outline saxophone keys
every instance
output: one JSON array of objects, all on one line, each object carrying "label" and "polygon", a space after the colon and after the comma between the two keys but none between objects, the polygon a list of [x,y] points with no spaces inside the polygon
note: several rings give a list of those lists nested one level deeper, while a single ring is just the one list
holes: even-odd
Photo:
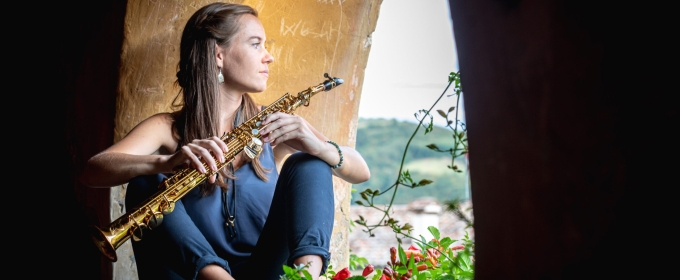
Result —
[{"label": "saxophone keys", "polygon": [[136,222],[130,227],[131,238],[132,236],[133,241],[139,241],[141,240],[143,236],[143,231],[148,228],[147,227],[145,224],[141,224]]},{"label": "saxophone keys", "polygon": [[160,202],[159,209],[161,209],[162,214],[166,215],[171,213],[174,209],[175,205],[175,202],[171,200],[164,194],[163,196],[163,200]]},{"label": "saxophone keys", "polygon": [[244,151],[248,157],[252,159],[256,157],[261,153],[262,149],[262,142],[259,138],[253,137],[252,137],[245,148]]},{"label": "saxophone keys", "polygon": [[163,214],[157,211],[155,211],[149,206],[146,207],[147,211],[147,215],[145,219],[144,220],[145,224],[147,225],[149,229],[152,229],[156,227],[162,223],[163,219]]},{"label": "saxophone keys", "polygon": [[162,207],[162,209],[161,213],[165,215],[167,215],[174,211],[175,206],[175,202],[173,201],[165,201],[164,203],[164,207]]},{"label": "saxophone keys", "polygon": [[159,212],[155,212],[149,219],[148,223],[148,227],[151,229],[153,229],[160,225],[163,221],[164,216],[163,214]]}]

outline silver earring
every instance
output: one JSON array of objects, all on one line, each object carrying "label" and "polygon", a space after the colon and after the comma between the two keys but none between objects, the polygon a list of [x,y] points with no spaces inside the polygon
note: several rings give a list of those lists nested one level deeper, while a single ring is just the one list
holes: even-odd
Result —
[{"label": "silver earring", "polygon": [[224,82],[224,77],[221,71],[221,68],[217,68],[219,69],[218,80],[220,84],[223,84]]}]

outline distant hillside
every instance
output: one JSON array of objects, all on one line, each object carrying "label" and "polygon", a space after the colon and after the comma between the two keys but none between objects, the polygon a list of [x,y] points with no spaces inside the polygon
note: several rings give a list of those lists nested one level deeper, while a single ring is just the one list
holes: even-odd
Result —
[{"label": "distant hillside", "polygon": [[[432,184],[414,189],[400,187],[394,202],[400,204],[407,203],[418,197],[428,196],[437,198],[441,202],[454,199],[464,199],[468,195],[467,186],[467,172],[458,173],[446,167],[451,164],[451,156],[447,153],[439,153],[431,150],[425,146],[433,143],[443,149],[447,149],[453,146],[452,132],[449,128],[437,127],[425,136],[422,126],[411,143],[405,159],[403,171],[408,170],[415,181],[426,179],[434,181]],[[368,119],[360,118],[358,125],[356,147],[368,164],[371,174],[371,179],[365,183],[353,185],[359,193],[367,188],[383,190],[395,183],[398,178],[399,166],[408,140],[416,129],[417,124],[411,122],[381,119]],[[385,204],[390,202],[391,194],[385,194],[376,199],[376,203]],[[458,167],[466,170],[465,161],[461,158],[456,160]],[[358,195],[354,195],[352,203],[358,199],[360,199]]]}]

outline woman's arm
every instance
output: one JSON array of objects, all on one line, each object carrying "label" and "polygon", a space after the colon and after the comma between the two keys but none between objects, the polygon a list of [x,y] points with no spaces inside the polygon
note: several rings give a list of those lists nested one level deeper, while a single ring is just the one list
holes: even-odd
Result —
[{"label": "woman's arm", "polygon": [[[275,158],[278,168],[286,156],[294,152],[299,151],[305,152],[318,157],[327,163],[332,167],[340,162],[339,152],[335,146],[327,142],[329,139],[318,131],[302,117],[294,116],[279,112],[271,115],[266,119],[264,123],[269,125],[261,132],[263,136],[263,141],[271,143],[274,147]],[[367,181],[370,177],[370,172],[366,163],[362,156],[353,148],[346,146],[339,146],[342,152],[343,158],[343,162],[341,166],[332,170],[334,175],[350,183],[355,184],[361,183]]]},{"label": "woman's arm", "polygon": [[[172,134],[172,126],[173,120],[171,115],[167,113],[161,113],[150,117],[140,123],[125,137],[107,149],[89,159],[79,179],[84,184],[91,187],[111,187],[126,183],[132,178],[141,175],[146,175],[162,173],[172,173],[178,166],[190,166],[197,169],[202,173],[207,172],[203,166],[203,160],[213,170],[218,169],[211,155],[212,151],[218,160],[224,161],[223,152],[227,150],[226,144],[217,137],[201,140],[195,140],[174,153],[177,141]],[[209,179],[214,182],[214,177]]]}]

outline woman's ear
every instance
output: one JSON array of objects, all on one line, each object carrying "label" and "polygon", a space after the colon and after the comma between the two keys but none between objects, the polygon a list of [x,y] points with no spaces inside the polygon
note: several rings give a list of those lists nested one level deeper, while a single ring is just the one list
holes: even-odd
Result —
[{"label": "woman's ear", "polygon": [[224,58],[224,49],[217,44],[215,46],[216,60],[216,64],[219,68],[223,68]]}]

